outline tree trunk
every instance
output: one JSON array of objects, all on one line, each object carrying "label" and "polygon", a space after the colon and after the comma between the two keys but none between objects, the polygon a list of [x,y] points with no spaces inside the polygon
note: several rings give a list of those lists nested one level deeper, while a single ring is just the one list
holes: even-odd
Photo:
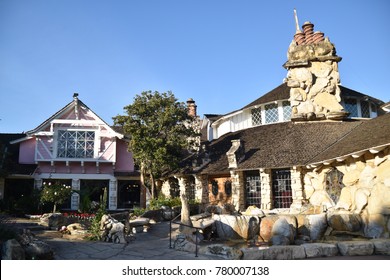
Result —
[{"label": "tree trunk", "polygon": [[[196,230],[192,228],[191,227],[193,226],[192,222],[190,218],[190,210],[188,202],[188,200],[185,194],[182,194],[180,195],[182,207],[181,208],[181,223],[188,226],[186,226],[180,225],[180,229],[179,227],[180,232],[187,234],[191,234]],[[189,226],[191,226],[190,227],[186,227]]]},{"label": "tree trunk", "polygon": [[146,207],[147,193],[147,188],[145,184],[145,180],[144,175],[145,172],[144,163],[141,163],[140,177],[141,191],[141,197],[144,192],[144,199],[141,199],[141,205],[144,207]]},{"label": "tree trunk", "polygon": [[56,203],[54,203],[53,209],[53,213],[56,213]]},{"label": "tree trunk", "polygon": [[155,182],[154,177],[152,173],[150,173],[151,189],[151,191],[152,199],[156,198],[155,197]]}]

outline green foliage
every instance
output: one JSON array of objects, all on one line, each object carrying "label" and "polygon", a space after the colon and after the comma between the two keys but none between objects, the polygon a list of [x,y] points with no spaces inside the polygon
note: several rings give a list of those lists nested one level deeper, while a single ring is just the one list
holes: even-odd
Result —
[{"label": "green foliage", "polygon": [[53,209],[53,214],[56,210],[56,206],[62,204],[69,199],[73,191],[71,186],[68,186],[59,182],[49,183],[44,182],[43,184],[43,188],[41,194],[41,202],[44,203],[48,202],[54,204]]},{"label": "green foliage", "polygon": [[145,213],[146,211],[146,209],[144,208],[134,208],[131,214],[131,217],[138,217]]},{"label": "green foliage", "polygon": [[181,206],[181,201],[179,197],[173,198],[167,198],[163,195],[158,196],[160,197],[151,200],[150,202],[149,209],[152,210],[156,210],[161,208],[161,206],[166,206],[170,207]]},{"label": "green foliage", "polygon": [[192,145],[189,140],[192,137],[198,136],[194,129],[189,123],[194,120],[188,114],[186,105],[182,102],[178,102],[174,95],[171,92],[163,93],[147,91],[135,96],[133,104],[124,107],[126,114],[117,116],[113,118],[115,125],[122,126],[125,134],[130,136],[129,149],[132,151],[135,162],[140,166],[144,167],[146,172],[157,178],[164,171],[172,170],[177,168],[182,157],[182,151]]},{"label": "green foliage", "polygon": [[107,204],[107,196],[108,198],[107,192],[107,188],[104,188],[104,190],[103,194],[100,198],[100,202],[99,207],[94,218],[92,220],[91,225],[89,229],[90,235],[91,233],[90,240],[100,240],[101,236],[100,227],[100,222],[103,215],[107,214],[106,206]]}]

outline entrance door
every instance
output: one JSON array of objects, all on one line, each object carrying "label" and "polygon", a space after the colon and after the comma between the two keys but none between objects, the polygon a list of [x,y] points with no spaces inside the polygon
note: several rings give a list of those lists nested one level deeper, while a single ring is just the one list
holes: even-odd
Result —
[{"label": "entrance door", "polygon": [[124,208],[128,209],[139,208],[140,206],[140,186],[139,181],[135,181],[131,180],[127,181],[128,180],[124,181],[119,180],[118,183],[118,208]]}]

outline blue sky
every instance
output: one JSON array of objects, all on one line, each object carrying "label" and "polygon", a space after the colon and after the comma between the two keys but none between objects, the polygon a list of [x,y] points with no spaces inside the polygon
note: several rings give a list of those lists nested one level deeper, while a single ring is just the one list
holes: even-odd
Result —
[{"label": "blue sky", "polygon": [[281,0],[268,1],[252,0],[106,0],[0,0],[0,133],[10,133],[27,131],[36,127],[72,100],[73,92],[79,92],[79,98],[108,123],[112,125],[112,117],[123,113],[123,107],[133,102],[134,96],[146,90],[172,91],[180,102],[192,98],[197,102],[199,115],[210,113],[224,114],[242,107],[281,84],[287,72],[282,66],[286,61],[286,52],[295,32],[293,9],[297,9],[300,26],[306,21],[314,23],[316,31],[322,31],[336,46],[337,54],[343,58],[338,67],[342,85],[385,101],[390,101],[390,95],[387,83],[390,78],[390,30],[390,0],[355,1],[329,0],[324,2]]}]

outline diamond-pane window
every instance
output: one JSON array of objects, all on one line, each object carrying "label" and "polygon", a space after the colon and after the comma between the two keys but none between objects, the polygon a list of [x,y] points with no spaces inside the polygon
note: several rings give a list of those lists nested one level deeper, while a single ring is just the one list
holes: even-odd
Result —
[{"label": "diamond-pane window", "polygon": [[361,101],[360,103],[361,107],[361,111],[363,119],[364,118],[370,118],[370,114],[369,103],[366,101]]},{"label": "diamond-pane window", "polygon": [[371,110],[373,113],[377,113],[377,106],[375,104],[371,103]]},{"label": "diamond-pane window", "polygon": [[252,120],[252,126],[261,125],[262,123],[261,112],[261,108],[255,108],[251,110]]},{"label": "diamond-pane window", "polygon": [[94,144],[95,132],[87,131],[70,131],[61,130],[58,131],[57,150],[57,157],[62,158],[94,158]]},{"label": "diamond-pane window", "polygon": [[273,123],[278,122],[279,119],[278,114],[278,108],[277,104],[268,104],[266,105],[265,106],[265,123]]},{"label": "diamond-pane window", "polygon": [[249,171],[250,172],[246,172],[245,176],[246,200],[246,207],[251,206],[256,206],[261,209],[261,185],[260,176],[259,172]]},{"label": "diamond-pane window", "polygon": [[274,208],[288,208],[291,206],[292,202],[291,176],[290,170],[284,169],[282,170],[272,170],[272,184],[273,204]]},{"label": "diamond-pane window", "polygon": [[282,105],[283,107],[283,120],[286,121],[287,121],[291,119],[291,115],[292,109],[289,101],[283,101]]},{"label": "diamond-pane window", "polygon": [[350,113],[349,117],[358,117],[358,116],[357,99],[347,99],[344,101],[345,105],[345,110]]}]

